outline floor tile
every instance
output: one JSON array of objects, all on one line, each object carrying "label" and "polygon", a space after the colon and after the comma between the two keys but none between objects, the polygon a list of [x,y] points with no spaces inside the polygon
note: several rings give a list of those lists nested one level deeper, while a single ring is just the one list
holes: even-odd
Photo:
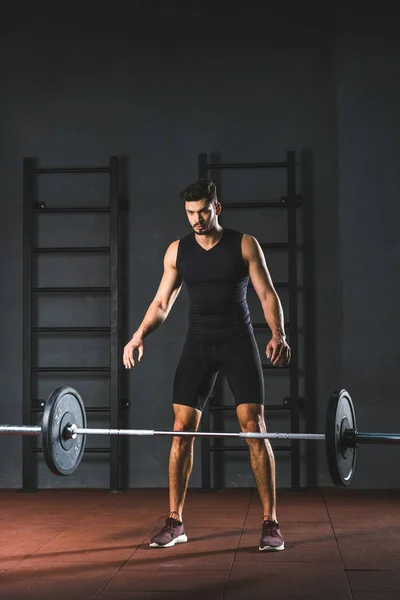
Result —
[{"label": "floor tile", "polygon": [[258,600],[267,596],[276,600],[303,600],[307,599],[352,600],[346,576],[340,565],[320,564],[316,565],[311,569],[305,568],[303,563],[272,563],[264,562],[264,564],[250,562],[244,563],[235,562],[232,569],[225,595],[223,600],[237,600],[241,599]]},{"label": "floor tile", "polygon": [[87,600],[92,598],[96,595],[101,592],[104,586],[107,581],[86,578],[84,579],[74,580],[71,576],[54,580],[49,578],[27,577],[20,579],[14,578],[7,573],[1,577],[0,598],[5,598],[13,600],[31,600],[35,599],[54,600],[65,600],[73,598],[80,600]]},{"label": "floor tile", "polygon": [[187,531],[188,537],[188,542],[169,548],[153,548],[149,547],[150,535],[141,545],[137,551],[125,564],[123,569],[135,569],[133,570],[179,568],[193,570],[218,570],[229,569],[233,561],[239,542],[241,533],[241,529],[227,530],[209,530],[193,528]]},{"label": "floor tile", "polygon": [[168,509],[168,489],[130,490],[119,495],[97,490],[41,490],[33,495],[0,490],[0,599],[14,600],[58,599],[90,600],[96,596],[101,600],[126,599],[223,600],[248,600],[265,597],[267,591],[276,600],[350,600],[352,591],[355,600],[397,600],[400,596],[400,491],[369,491],[331,487],[297,492],[278,490],[278,517],[285,542],[285,551],[272,553],[260,552],[258,548],[263,510],[256,489],[232,489],[209,493],[189,488],[183,517],[189,541],[172,548],[149,548],[150,537],[163,525]]},{"label": "floor tile", "polygon": [[353,600],[398,600],[399,596],[399,592],[354,592],[353,595]]},{"label": "floor tile", "polygon": [[342,565],[341,555],[335,541],[309,541],[307,534],[303,534],[303,539],[298,534],[296,542],[289,537],[285,537],[285,549],[282,551],[266,552],[260,552],[259,549],[260,534],[243,534],[241,538],[239,548],[236,554],[235,563],[242,562],[265,563],[266,561],[271,562],[300,562],[312,564],[322,562]]},{"label": "floor tile", "polygon": [[335,528],[335,533],[343,560],[346,569],[376,569],[393,570],[400,569],[400,529],[394,530],[390,528],[373,529],[369,530],[359,529],[339,529]]},{"label": "floor tile", "polygon": [[150,573],[146,571],[127,570],[119,571],[106,587],[104,591],[162,591],[194,591],[201,592],[208,597],[208,593],[212,591],[223,591],[225,587],[228,575],[228,570],[214,571],[202,571],[196,570],[192,571],[186,570],[170,569],[167,571],[154,571]]},{"label": "floor tile", "polygon": [[351,588],[353,592],[396,592],[400,598],[400,571],[381,571],[377,570],[365,571],[355,571],[347,571],[347,573]]},{"label": "floor tile", "polygon": [[[319,523],[312,523],[295,521],[293,522],[281,522],[280,527],[281,531],[285,538],[289,536],[295,539],[298,535],[302,537],[304,533],[308,535],[310,540],[314,539],[319,542],[323,540],[328,541],[335,540],[335,536],[334,531],[330,523],[325,522]],[[261,533],[261,520],[256,521],[247,521],[243,529],[243,533]]]}]

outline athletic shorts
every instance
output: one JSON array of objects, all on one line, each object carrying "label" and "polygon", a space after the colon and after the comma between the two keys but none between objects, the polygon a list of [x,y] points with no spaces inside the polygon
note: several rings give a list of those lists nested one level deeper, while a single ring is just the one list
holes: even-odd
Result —
[{"label": "athletic shorts", "polygon": [[225,375],[237,405],[248,403],[264,404],[264,380],[260,356],[253,332],[236,335],[226,341],[219,343],[202,342],[189,334],[185,341],[181,357],[175,375],[173,389],[173,403],[189,406],[202,411],[211,393],[219,372]]}]

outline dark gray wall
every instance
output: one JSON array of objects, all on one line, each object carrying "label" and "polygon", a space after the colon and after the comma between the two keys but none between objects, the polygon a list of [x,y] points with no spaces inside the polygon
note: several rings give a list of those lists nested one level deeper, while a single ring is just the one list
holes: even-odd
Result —
[{"label": "dark gray wall", "polygon": [[[37,156],[42,165],[105,164],[112,153],[124,157],[127,168],[125,189],[131,202],[128,226],[127,278],[123,289],[130,308],[125,326],[126,340],[138,325],[157,287],[162,268],[162,258],[168,244],[188,231],[177,193],[196,176],[198,152],[214,154],[227,161],[282,160],[287,149],[295,149],[298,161],[298,190],[305,197],[306,231],[313,234],[312,274],[314,285],[307,303],[308,326],[315,340],[307,355],[316,380],[301,387],[309,402],[308,423],[322,431],[327,400],[332,389],[347,386],[353,391],[360,418],[366,425],[377,419],[376,394],[385,385],[386,406],[394,411],[392,400],[396,382],[388,375],[388,361],[394,361],[395,347],[387,354],[388,326],[396,318],[393,296],[372,292],[367,265],[375,269],[373,280],[380,276],[380,292],[395,274],[395,262],[383,249],[396,241],[394,224],[396,179],[394,147],[394,101],[384,123],[392,138],[376,125],[382,112],[379,86],[392,95],[392,71],[371,40],[352,38],[341,28],[333,54],[332,22],[321,11],[285,19],[271,17],[266,24],[256,17],[217,18],[213,27],[200,19],[196,26],[159,36],[158,41],[135,40],[133,34],[103,23],[102,32],[88,20],[83,27],[42,18],[15,24],[3,34],[1,48],[2,105],[7,116],[1,141],[1,279],[2,283],[0,352],[2,385],[1,422],[21,421],[22,297],[21,281],[22,157]],[[186,295],[183,291],[165,325],[147,342],[145,361],[128,375],[131,427],[169,428],[172,418],[170,391],[185,332]],[[130,441],[130,486],[167,486],[168,442],[149,438]],[[257,200],[282,195],[283,182],[274,175],[237,173],[222,175],[221,188],[225,200]],[[108,470],[104,459],[87,457],[78,472],[67,480],[56,479],[40,468],[41,486],[108,486]],[[5,438],[0,439],[0,486],[17,488],[21,482],[21,440]],[[234,453],[226,458],[223,483],[228,486],[254,485],[246,456]],[[282,224],[259,218],[246,222],[226,214],[224,222],[270,241]],[[380,469],[380,477],[372,481],[369,467],[374,456],[386,456],[370,452],[355,481],[360,487],[398,485],[390,470]],[[88,180],[73,187],[81,202],[97,198],[98,191]],[[266,381],[271,403],[287,393],[286,384],[273,377]],[[385,228],[376,224],[377,192],[385,180]],[[277,454],[278,485],[290,485],[288,458]],[[322,444],[316,460],[317,483],[329,484]],[[97,387],[86,382],[69,380],[84,390],[87,402],[95,402]],[[271,415],[269,429],[289,427],[288,420]],[[281,267],[272,255],[268,257],[274,279],[282,278]],[[252,23],[257,39],[242,40],[239,32]],[[196,460],[191,486],[200,484],[200,460]],[[58,201],[67,195],[65,182],[56,184]],[[373,132],[380,148],[366,149]],[[308,480],[303,446],[303,483]],[[227,419],[226,428],[236,429],[236,421]],[[380,413],[382,430],[391,426]],[[372,210],[365,212],[363,199],[367,197]],[[367,355],[367,339],[371,339],[371,356]],[[368,79],[372,68],[376,80]],[[365,103],[365,89],[371,103]]]},{"label": "dark gray wall", "polygon": [[[399,171],[400,144],[399,127],[400,84],[398,76],[400,61],[400,43],[398,33],[398,19],[382,18],[377,15],[373,19],[359,18],[354,21],[340,14],[337,21],[336,61],[339,216],[341,245],[342,307],[342,363],[343,385],[351,390],[357,407],[358,424],[359,430],[384,431],[398,430],[400,412],[397,399],[400,381],[398,367],[400,323],[398,312],[400,258],[399,209],[400,178]],[[399,487],[400,480],[398,469],[394,467],[399,457],[397,447],[371,447],[361,448],[355,484],[364,487]]]}]

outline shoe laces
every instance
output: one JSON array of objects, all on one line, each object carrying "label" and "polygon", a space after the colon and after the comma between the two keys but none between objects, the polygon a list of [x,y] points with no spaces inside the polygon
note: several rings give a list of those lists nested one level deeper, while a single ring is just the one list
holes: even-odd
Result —
[{"label": "shoe laces", "polygon": [[265,519],[262,524],[263,534],[272,535],[277,535],[279,526],[278,522],[275,521],[270,519]]},{"label": "shoe laces", "polygon": [[163,529],[163,531],[174,530],[180,525],[181,525],[181,522],[177,519],[173,517],[169,516],[166,519],[165,525]]}]

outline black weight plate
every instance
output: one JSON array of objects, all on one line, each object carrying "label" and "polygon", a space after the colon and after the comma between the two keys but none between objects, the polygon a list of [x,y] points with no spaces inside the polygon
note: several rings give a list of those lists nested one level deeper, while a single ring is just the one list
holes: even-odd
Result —
[{"label": "black weight plate", "polygon": [[46,463],[51,472],[57,475],[70,475],[76,470],[81,461],[85,449],[86,439],[85,435],[77,435],[75,439],[64,439],[63,432],[66,426],[74,424],[80,428],[86,428],[86,415],[83,402],[79,394],[73,387],[63,386],[53,391],[47,399],[44,409],[42,427],[42,446]]},{"label": "black weight plate", "polygon": [[351,429],[356,430],[356,421],[354,405],[349,394],[346,390],[334,391],[329,400],[326,414],[325,435],[326,454],[329,471],[332,479],[335,485],[346,487],[350,485],[355,472],[356,462],[357,447],[349,447],[345,442],[344,433],[346,429]]}]

